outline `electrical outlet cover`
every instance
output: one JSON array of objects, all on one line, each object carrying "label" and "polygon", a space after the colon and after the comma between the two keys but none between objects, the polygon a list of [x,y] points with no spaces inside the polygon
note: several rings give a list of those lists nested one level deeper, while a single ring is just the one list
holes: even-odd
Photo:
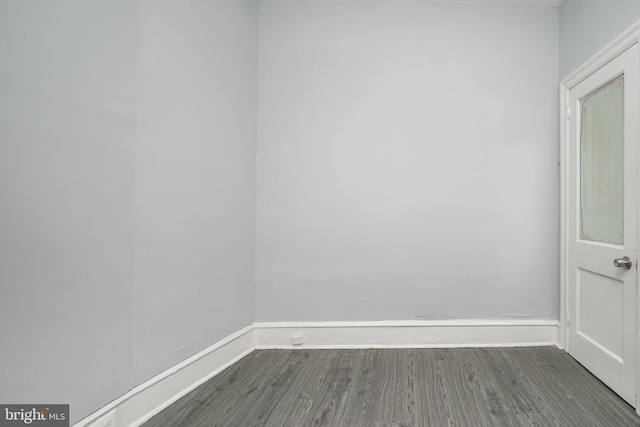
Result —
[{"label": "electrical outlet cover", "polygon": [[112,410],[87,426],[88,427],[116,427],[116,423],[115,410]]},{"label": "electrical outlet cover", "polygon": [[295,345],[302,345],[303,343],[303,335],[301,334],[294,334],[292,337],[292,344]]}]

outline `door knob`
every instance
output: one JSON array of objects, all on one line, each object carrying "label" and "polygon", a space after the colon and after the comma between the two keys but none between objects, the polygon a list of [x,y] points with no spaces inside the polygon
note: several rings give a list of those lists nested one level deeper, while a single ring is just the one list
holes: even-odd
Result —
[{"label": "door knob", "polygon": [[630,258],[626,256],[624,256],[624,257],[616,259],[613,262],[615,266],[620,268],[624,268],[628,270],[632,268],[632,262]]}]

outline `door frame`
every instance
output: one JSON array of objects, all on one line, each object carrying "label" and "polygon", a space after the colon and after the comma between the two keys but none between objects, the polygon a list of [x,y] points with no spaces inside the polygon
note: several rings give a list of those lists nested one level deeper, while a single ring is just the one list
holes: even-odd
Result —
[{"label": "door frame", "polygon": [[[569,91],[598,70],[636,44],[640,45],[640,20],[631,27],[597,53],[581,66],[561,81],[559,90],[560,98],[560,179],[561,189],[560,208],[561,212],[560,281],[561,286],[560,299],[560,321],[558,335],[558,345],[568,353],[571,347],[569,329],[569,229],[570,225],[569,210],[569,197],[573,197],[569,190],[569,152],[571,148],[569,119],[571,114],[577,113],[570,110]],[[636,411],[640,416],[640,351],[640,292],[638,290],[636,300],[637,307],[636,324]],[[640,230],[640,194],[638,200],[638,227]],[[636,279],[639,278],[640,269],[636,269]],[[640,168],[640,156],[636,161]],[[640,193],[640,184],[637,189]],[[640,118],[636,124],[640,124]],[[636,236],[637,241],[640,236]]]}]

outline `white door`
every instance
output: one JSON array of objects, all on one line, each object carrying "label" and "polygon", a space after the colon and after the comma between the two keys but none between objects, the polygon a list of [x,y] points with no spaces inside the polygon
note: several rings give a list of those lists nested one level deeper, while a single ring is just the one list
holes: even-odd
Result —
[{"label": "white door", "polygon": [[569,351],[571,355],[630,404],[636,407],[636,338],[637,216],[638,164],[637,148],[638,80],[638,56],[636,44],[570,90],[569,149],[569,228],[568,233],[569,325]]}]

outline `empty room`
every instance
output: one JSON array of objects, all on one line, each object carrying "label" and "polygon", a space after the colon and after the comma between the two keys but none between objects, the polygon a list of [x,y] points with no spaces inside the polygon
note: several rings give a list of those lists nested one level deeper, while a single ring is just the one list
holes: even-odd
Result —
[{"label": "empty room", "polygon": [[640,426],[640,362],[638,273],[640,64],[640,1],[623,0],[0,0],[0,426],[150,427],[277,426]]}]

